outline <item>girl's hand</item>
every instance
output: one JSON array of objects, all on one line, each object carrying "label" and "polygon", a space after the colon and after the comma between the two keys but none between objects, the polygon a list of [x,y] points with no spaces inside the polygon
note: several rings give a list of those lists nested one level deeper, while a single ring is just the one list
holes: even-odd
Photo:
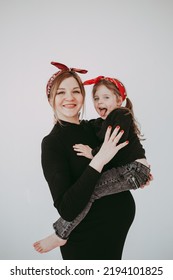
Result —
[{"label": "girl's hand", "polygon": [[92,149],[87,145],[79,144],[75,144],[73,147],[73,148],[77,153],[78,156],[83,156],[87,158],[91,159],[93,158],[92,153]]},{"label": "girl's hand", "polygon": [[152,174],[150,172],[149,177],[149,178],[145,185],[141,186],[141,188],[145,188],[144,187],[149,185],[152,180],[154,179]]}]

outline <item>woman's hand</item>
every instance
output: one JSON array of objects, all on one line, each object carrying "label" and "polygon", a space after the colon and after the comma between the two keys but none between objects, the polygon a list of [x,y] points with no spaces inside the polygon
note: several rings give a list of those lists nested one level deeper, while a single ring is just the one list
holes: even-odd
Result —
[{"label": "woman's hand", "polygon": [[128,144],[128,141],[122,142],[124,143],[118,144],[118,143],[124,132],[122,129],[119,133],[120,128],[118,125],[111,134],[111,129],[113,128],[109,126],[106,132],[104,141],[99,152],[100,152],[102,157],[103,157],[104,163],[107,164],[117,153],[117,152]]},{"label": "woman's hand", "polygon": [[73,147],[73,148],[77,153],[78,156],[83,156],[87,158],[91,159],[93,158],[92,153],[92,149],[87,145],[79,144],[75,144]]},{"label": "woman's hand", "polygon": [[118,144],[118,143],[124,132],[122,130],[119,132],[120,127],[118,125],[111,134],[111,129],[113,128],[109,126],[106,132],[104,141],[99,151],[90,163],[90,167],[91,166],[98,171],[101,172],[105,164],[106,165],[117,153],[117,152],[128,144],[128,141],[122,142],[124,143]]}]

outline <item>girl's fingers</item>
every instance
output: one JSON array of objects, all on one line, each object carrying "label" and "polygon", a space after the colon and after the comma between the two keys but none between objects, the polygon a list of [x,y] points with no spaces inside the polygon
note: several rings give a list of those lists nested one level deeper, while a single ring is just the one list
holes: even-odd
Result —
[{"label": "girl's fingers", "polygon": [[86,156],[82,153],[75,153],[79,156]]},{"label": "girl's fingers", "polygon": [[75,151],[79,151],[81,149],[76,147],[75,147],[73,148]]},{"label": "girl's fingers", "polygon": [[81,148],[74,148],[74,151],[84,153],[86,151]]},{"label": "girl's fingers", "polygon": [[83,147],[79,144],[77,144],[73,146],[73,149],[81,149]]},{"label": "girl's fingers", "polygon": [[83,144],[77,144],[73,145],[73,148],[78,148],[83,147]]}]

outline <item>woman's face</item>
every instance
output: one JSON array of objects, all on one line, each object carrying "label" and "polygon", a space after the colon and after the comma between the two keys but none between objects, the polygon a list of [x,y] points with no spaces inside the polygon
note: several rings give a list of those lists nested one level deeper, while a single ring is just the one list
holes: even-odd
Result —
[{"label": "woman's face", "polygon": [[112,90],[110,90],[104,85],[100,85],[96,91],[93,98],[94,100],[94,106],[97,112],[100,116],[101,118],[106,119],[106,118],[110,112],[117,108],[121,106],[122,102],[121,96],[119,99],[115,94],[114,94]]},{"label": "woman's face", "polygon": [[57,91],[55,99],[55,106],[56,112],[58,119],[73,123],[79,123],[79,112],[83,106],[84,98],[82,94],[78,83],[75,78],[71,77],[64,79],[61,83]]}]

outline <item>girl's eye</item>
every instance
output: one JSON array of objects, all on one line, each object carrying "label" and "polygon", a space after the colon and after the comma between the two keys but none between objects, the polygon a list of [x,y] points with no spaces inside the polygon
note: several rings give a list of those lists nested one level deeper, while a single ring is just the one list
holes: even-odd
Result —
[{"label": "girl's eye", "polygon": [[80,94],[81,92],[77,90],[73,91],[74,94]]},{"label": "girl's eye", "polygon": [[94,101],[98,101],[99,99],[98,98],[94,98]]},{"label": "girl's eye", "polygon": [[106,95],[105,99],[109,99],[108,95],[107,97]]}]

